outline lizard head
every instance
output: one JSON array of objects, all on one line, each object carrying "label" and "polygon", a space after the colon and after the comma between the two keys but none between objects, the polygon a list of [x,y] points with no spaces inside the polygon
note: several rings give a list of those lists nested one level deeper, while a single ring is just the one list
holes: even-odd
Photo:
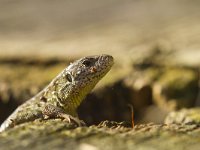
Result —
[{"label": "lizard head", "polygon": [[103,54],[105,55],[90,56],[82,58],[72,63],[63,71],[62,76],[62,77],[57,78],[63,81],[58,81],[64,83],[58,88],[60,89],[58,95],[61,106],[66,104],[71,103],[76,107],[78,106],[85,97],[94,87],[102,77],[106,75],[106,74],[111,68],[114,62],[112,56]]}]

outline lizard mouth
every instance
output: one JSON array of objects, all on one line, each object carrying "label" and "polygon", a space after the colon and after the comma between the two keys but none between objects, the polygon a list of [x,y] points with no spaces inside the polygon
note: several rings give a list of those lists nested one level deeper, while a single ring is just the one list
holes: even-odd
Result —
[{"label": "lizard mouth", "polygon": [[91,66],[89,70],[91,72],[89,73],[94,73],[99,72],[99,76],[100,74],[104,74],[108,72],[114,63],[114,61],[113,57],[109,55],[104,54],[102,55],[101,55],[97,57],[97,61],[96,61],[95,65]]},{"label": "lizard mouth", "polygon": [[90,73],[95,74],[96,77],[101,78],[110,70],[114,63],[114,61],[113,57],[109,55],[104,54],[102,55],[101,55],[97,57],[97,62],[96,60],[95,65],[91,66],[90,69]]},{"label": "lizard mouth", "polygon": [[98,61],[99,65],[104,66],[105,64],[106,67],[110,66],[110,67],[114,64],[114,60],[112,56],[110,55],[102,54],[104,55],[99,56],[99,57]]}]

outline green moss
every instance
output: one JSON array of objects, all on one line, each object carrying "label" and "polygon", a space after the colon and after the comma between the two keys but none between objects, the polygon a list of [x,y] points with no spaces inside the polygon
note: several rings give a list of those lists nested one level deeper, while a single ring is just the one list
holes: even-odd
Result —
[{"label": "green moss", "polygon": [[[25,65],[5,64],[0,64],[0,70],[1,74],[0,75],[0,79],[1,85],[4,84],[5,88],[6,91],[2,91],[5,92],[9,92],[6,94],[8,94],[12,95],[12,99],[14,100],[18,100],[22,101],[25,100],[31,96],[35,95],[38,92],[56,76],[60,71],[66,67],[66,64],[61,63],[61,64],[54,65],[50,66],[34,65]],[[1,100],[4,101],[9,101],[7,100]]]},{"label": "green moss", "polygon": [[173,105],[177,108],[188,107],[192,106],[196,99],[197,94],[198,90],[198,74],[193,69],[183,68],[170,68],[170,67],[163,70],[163,68],[160,76],[156,81],[156,85],[159,85],[161,88],[162,89],[160,95],[165,98],[164,101],[172,101],[168,103],[170,104],[174,103]]},{"label": "green moss", "polygon": [[195,124],[199,125],[200,123],[200,107],[196,107],[198,108],[185,109],[179,110],[181,111],[176,111],[169,113],[165,120],[166,123],[169,124],[173,123],[184,124]]},{"label": "green moss", "polygon": [[159,83],[165,87],[165,91],[169,97],[174,98],[178,98],[182,97],[187,98],[192,96],[190,95],[194,95],[195,96],[194,92],[193,92],[196,87],[197,87],[197,83],[198,79],[197,72],[196,74],[193,70],[181,69],[169,69],[165,71],[167,72],[163,74],[159,80]]},{"label": "green moss", "polygon": [[193,120],[195,123],[200,124],[200,108],[194,108],[190,110],[189,110],[188,115],[189,119],[190,117],[192,121]]}]

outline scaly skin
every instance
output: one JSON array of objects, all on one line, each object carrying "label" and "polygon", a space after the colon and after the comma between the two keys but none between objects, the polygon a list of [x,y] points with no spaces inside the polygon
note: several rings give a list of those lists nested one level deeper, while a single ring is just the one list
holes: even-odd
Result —
[{"label": "scaly skin", "polygon": [[76,110],[85,97],[94,87],[98,82],[111,68],[113,64],[113,57],[109,55],[99,55],[97,56],[91,56],[82,58],[72,63],[65,69],[54,79],[51,82],[48,86],[35,96],[18,107],[3,123],[0,128],[0,132],[13,127],[16,125],[37,119],[57,118],[61,118],[66,120],[69,122],[73,121],[79,126],[85,124],[77,118]]}]

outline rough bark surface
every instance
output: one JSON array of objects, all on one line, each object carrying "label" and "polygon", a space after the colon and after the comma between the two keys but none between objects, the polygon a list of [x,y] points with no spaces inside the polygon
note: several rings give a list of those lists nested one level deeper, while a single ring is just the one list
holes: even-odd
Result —
[{"label": "rough bark surface", "polygon": [[27,123],[12,129],[0,134],[0,141],[1,149],[3,150],[16,149],[14,150],[27,149],[44,149],[48,148],[59,149],[92,149],[96,150],[100,149],[109,150],[113,149],[120,150],[128,149],[157,150],[161,149],[166,150],[177,149],[175,150],[189,149],[198,150],[200,145],[200,126],[196,124],[185,125],[169,124],[171,125],[159,124],[145,124],[137,125],[133,128],[128,128],[123,126],[123,124],[113,122],[108,126],[95,126],[74,128],[72,124],[68,124],[60,120],[49,120],[47,121],[38,121]]}]

